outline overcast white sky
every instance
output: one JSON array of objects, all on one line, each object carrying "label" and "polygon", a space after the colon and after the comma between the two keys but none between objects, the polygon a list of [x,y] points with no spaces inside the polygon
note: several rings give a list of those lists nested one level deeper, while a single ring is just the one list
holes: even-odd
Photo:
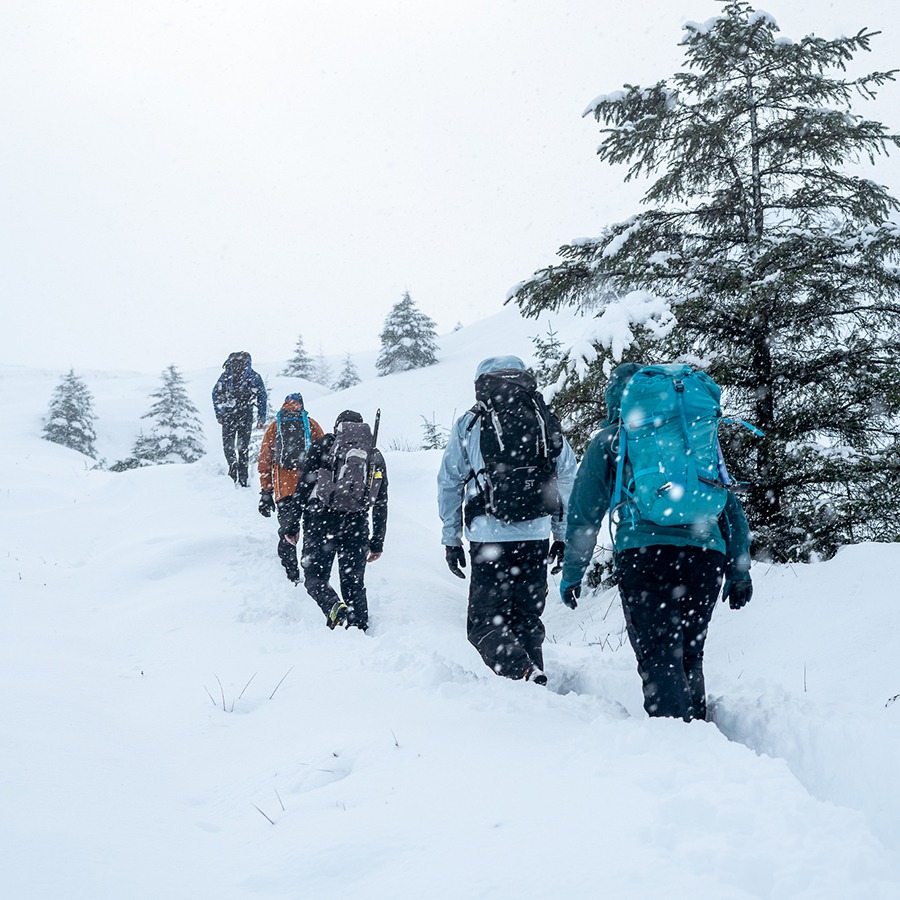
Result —
[{"label": "overcast white sky", "polygon": [[[376,349],[385,315],[406,289],[443,332],[499,311],[508,288],[554,259],[557,246],[636,210],[639,192],[597,159],[598,125],[580,114],[595,96],[628,83],[647,84],[682,68],[681,25],[722,11],[715,0],[651,0],[629,5],[608,0],[316,0],[147,0],[135,4],[113,0],[0,0],[0,294],[4,306],[0,350],[7,363],[158,370],[172,362],[186,369],[219,364],[231,349],[249,349],[259,361],[288,358],[300,333],[309,352],[332,354]],[[867,26],[885,32],[861,63],[865,69],[900,67],[900,15],[888,0],[768,0],[757,5],[773,15],[787,38],[813,32],[828,38]],[[900,85],[894,84],[869,114],[900,130]],[[900,195],[900,170],[896,161],[874,176]]]}]

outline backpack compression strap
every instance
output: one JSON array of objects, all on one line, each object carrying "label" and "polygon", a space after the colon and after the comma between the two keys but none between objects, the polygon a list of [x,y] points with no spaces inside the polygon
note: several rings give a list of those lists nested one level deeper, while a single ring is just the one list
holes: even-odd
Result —
[{"label": "backpack compression strap", "polygon": [[624,487],[624,468],[627,439],[625,429],[620,419],[617,435],[618,441],[615,482],[609,506],[608,523],[611,545],[615,552],[615,539],[613,531],[614,518],[619,510],[625,503],[624,495],[627,493]]}]

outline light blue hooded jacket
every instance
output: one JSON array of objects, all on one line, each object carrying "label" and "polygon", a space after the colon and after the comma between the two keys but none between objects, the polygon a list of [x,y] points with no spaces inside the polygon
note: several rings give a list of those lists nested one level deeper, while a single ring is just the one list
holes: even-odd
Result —
[{"label": "light blue hooded jacket", "polygon": [[[565,538],[565,514],[576,471],[575,456],[568,442],[563,439],[563,448],[557,460],[557,483],[563,507],[562,514],[514,523],[507,523],[487,514],[476,516],[464,532],[463,521],[463,504],[478,492],[470,476],[484,467],[480,446],[480,427],[468,428],[475,416],[471,409],[461,416],[454,425],[444,454],[438,477],[438,497],[439,513],[443,523],[442,543],[447,546],[461,546],[463,536],[471,542],[513,542],[546,539],[551,536],[558,541]],[[498,356],[483,360],[477,367],[476,378],[487,372],[509,369],[526,370],[525,362],[515,356]]]}]

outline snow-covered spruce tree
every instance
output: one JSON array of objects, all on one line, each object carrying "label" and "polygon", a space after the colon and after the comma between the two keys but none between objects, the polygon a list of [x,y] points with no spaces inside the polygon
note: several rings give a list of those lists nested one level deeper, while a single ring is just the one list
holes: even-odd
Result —
[{"label": "snow-covered spruce tree", "polygon": [[319,352],[315,360],[310,378],[315,383],[322,385],[323,387],[330,388],[334,378],[332,367],[331,367],[320,347]]},{"label": "snow-covered spruce tree", "polygon": [[160,389],[150,395],[154,402],[149,411],[141,417],[151,420],[151,427],[137,438],[131,456],[141,465],[173,463],[193,463],[204,454],[202,428],[198,411],[187,395],[184,378],[173,364],[162,372]]},{"label": "snow-covered spruce tree", "polygon": [[[742,2],[728,2],[722,15],[702,25],[687,23],[683,40],[688,70],[647,88],[632,86],[596,99],[587,110],[605,126],[598,154],[607,163],[627,165],[626,179],[650,177],[643,212],[607,228],[599,238],[561,247],[562,263],[543,269],[510,293],[527,316],[573,304],[600,317],[640,291],[665,300],[678,323],[664,323],[665,313],[631,319],[637,344],[623,358],[652,362],[680,359],[703,364],[722,386],[727,410],[758,425],[766,434],[761,441],[738,428],[723,435],[733,475],[752,484],[745,503],[759,555],[777,559],[805,559],[814,553],[828,555],[844,542],[897,539],[900,528],[900,492],[884,486],[898,484],[900,313],[900,228],[889,220],[900,204],[883,186],[853,174],[849,164],[874,160],[900,141],[881,124],[851,113],[854,98],[871,99],[897,72],[875,72],[851,79],[842,76],[855,53],[868,50],[874,31],[828,40],[810,35],[796,42],[779,38],[776,22]],[[547,373],[564,387],[554,400],[564,417],[572,412],[580,382],[599,398],[604,368],[622,359],[599,329],[591,352],[550,359]]]},{"label": "snow-covered spruce tree", "polygon": [[342,369],[337,379],[332,386],[332,391],[341,391],[359,384],[361,381],[358,371],[349,354],[346,354]]},{"label": "snow-covered spruce tree", "polygon": [[293,357],[286,364],[284,370],[280,373],[282,376],[302,378],[312,380],[314,368],[312,359],[305,350],[302,336],[298,337]]},{"label": "snow-covered spruce tree", "polygon": [[93,412],[93,398],[84,381],[71,370],[63,377],[55,389],[51,398],[47,417],[43,430],[44,439],[77,451],[91,458],[96,458],[95,442],[96,434],[94,425],[96,418]]},{"label": "snow-covered spruce tree", "polygon": [[380,337],[382,347],[375,365],[380,376],[426,367],[437,362],[437,344],[436,323],[417,308],[409,293],[405,292],[402,298],[391,310],[386,319]]}]

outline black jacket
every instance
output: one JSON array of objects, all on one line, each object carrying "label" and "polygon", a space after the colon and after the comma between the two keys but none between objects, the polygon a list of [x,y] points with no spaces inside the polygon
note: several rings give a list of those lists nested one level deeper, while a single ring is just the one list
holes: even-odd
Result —
[{"label": "black jacket", "polygon": [[[301,470],[296,491],[288,501],[293,509],[292,523],[297,527],[285,529],[286,533],[299,531],[300,518],[305,508],[315,509],[317,513],[325,510],[313,494],[319,471],[330,452],[335,438],[334,434],[330,433],[311,444],[306,460]],[[388,476],[385,461],[380,451],[375,447],[370,454],[370,464],[373,468],[373,476],[370,507],[372,514],[372,525],[369,548],[372,553],[382,553],[387,524],[388,500]],[[368,515],[367,511],[356,513],[344,513],[329,511],[334,516],[342,518],[349,516]]]}]

